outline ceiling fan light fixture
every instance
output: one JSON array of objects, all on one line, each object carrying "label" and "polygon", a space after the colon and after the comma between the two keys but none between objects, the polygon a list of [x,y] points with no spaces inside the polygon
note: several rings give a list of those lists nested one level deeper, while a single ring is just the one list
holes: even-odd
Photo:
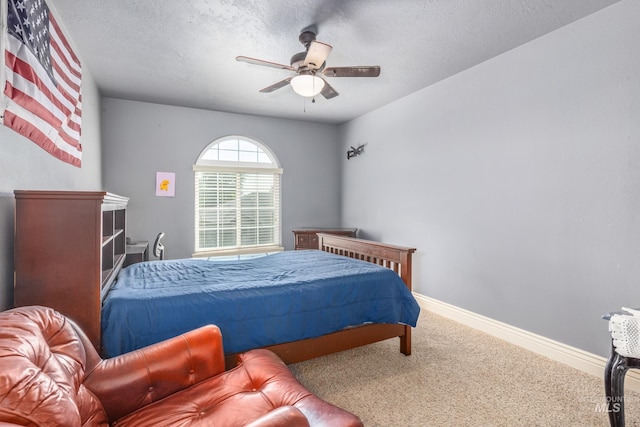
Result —
[{"label": "ceiling fan light fixture", "polygon": [[325,84],[324,80],[314,75],[308,74],[301,74],[296,76],[291,79],[290,83],[296,93],[304,97],[312,97],[318,95],[323,89]]}]

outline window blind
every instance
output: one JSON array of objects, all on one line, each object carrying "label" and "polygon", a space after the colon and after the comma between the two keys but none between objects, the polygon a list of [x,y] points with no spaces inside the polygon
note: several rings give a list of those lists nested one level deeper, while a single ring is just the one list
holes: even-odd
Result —
[{"label": "window blind", "polygon": [[280,215],[280,185],[282,169],[273,168],[219,168],[207,166],[195,167],[196,215],[196,252],[255,252],[259,250],[268,251],[271,246],[278,251],[281,244]]}]

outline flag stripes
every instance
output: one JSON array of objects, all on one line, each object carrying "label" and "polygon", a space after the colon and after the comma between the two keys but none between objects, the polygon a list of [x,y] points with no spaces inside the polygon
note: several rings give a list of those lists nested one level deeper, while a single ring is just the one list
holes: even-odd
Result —
[{"label": "flag stripes", "polygon": [[7,31],[3,36],[5,43],[5,83],[4,91],[6,108],[3,113],[3,124],[25,136],[56,157],[77,167],[81,167],[82,149],[80,140],[82,108],[81,97],[81,64],[64,35],[44,0],[8,0]]}]

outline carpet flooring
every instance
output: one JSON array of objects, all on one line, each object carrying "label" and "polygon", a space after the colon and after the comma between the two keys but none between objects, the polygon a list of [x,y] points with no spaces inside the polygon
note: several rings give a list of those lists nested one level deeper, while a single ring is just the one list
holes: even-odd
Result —
[{"label": "carpet flooring", "polygon": [[[422,310],[417,327],[414,331],[412,355],[407,357],[400,353],[398,340],[394,339],[291,365],[291,369],[300,382],[323,399],[358,415],[367,427],[482,426],[533,426],[584,427],[609,425],[602,378],[590,375],[438,315]],[[627,391],[625,408],[627,426],[640,426],[640,394]]]}]

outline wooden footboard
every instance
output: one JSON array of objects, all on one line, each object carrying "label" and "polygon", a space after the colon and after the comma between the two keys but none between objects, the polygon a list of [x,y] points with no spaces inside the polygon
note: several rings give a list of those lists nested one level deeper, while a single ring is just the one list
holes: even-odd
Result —
[{"label": "wooden footboard", "polygon": [[377,264],[393,270],[398,273],[411,292],[412,289],[412,255],[415,251],[415,248],[411,248],[381,243],[372,241],[329,234],[319,233],[319,249],[328,252]]},{"label": "wooden footboard", "polygon": [[[276,353],[286,364],[295,363],[396,337],[400,338],[400,351],[406,355],[411,355],[411,327],[403,324],[368,324],[343,330],[315,338],[302,340],[266,347]],[[319,233],[319,249],[328,252],[377,264],[395,271],[402,279],[410,291],[412,290],[412,255],[416,249],[387,244],[355,238]],[[236,355],[227,355],[227,369],[236,365]]]}]

